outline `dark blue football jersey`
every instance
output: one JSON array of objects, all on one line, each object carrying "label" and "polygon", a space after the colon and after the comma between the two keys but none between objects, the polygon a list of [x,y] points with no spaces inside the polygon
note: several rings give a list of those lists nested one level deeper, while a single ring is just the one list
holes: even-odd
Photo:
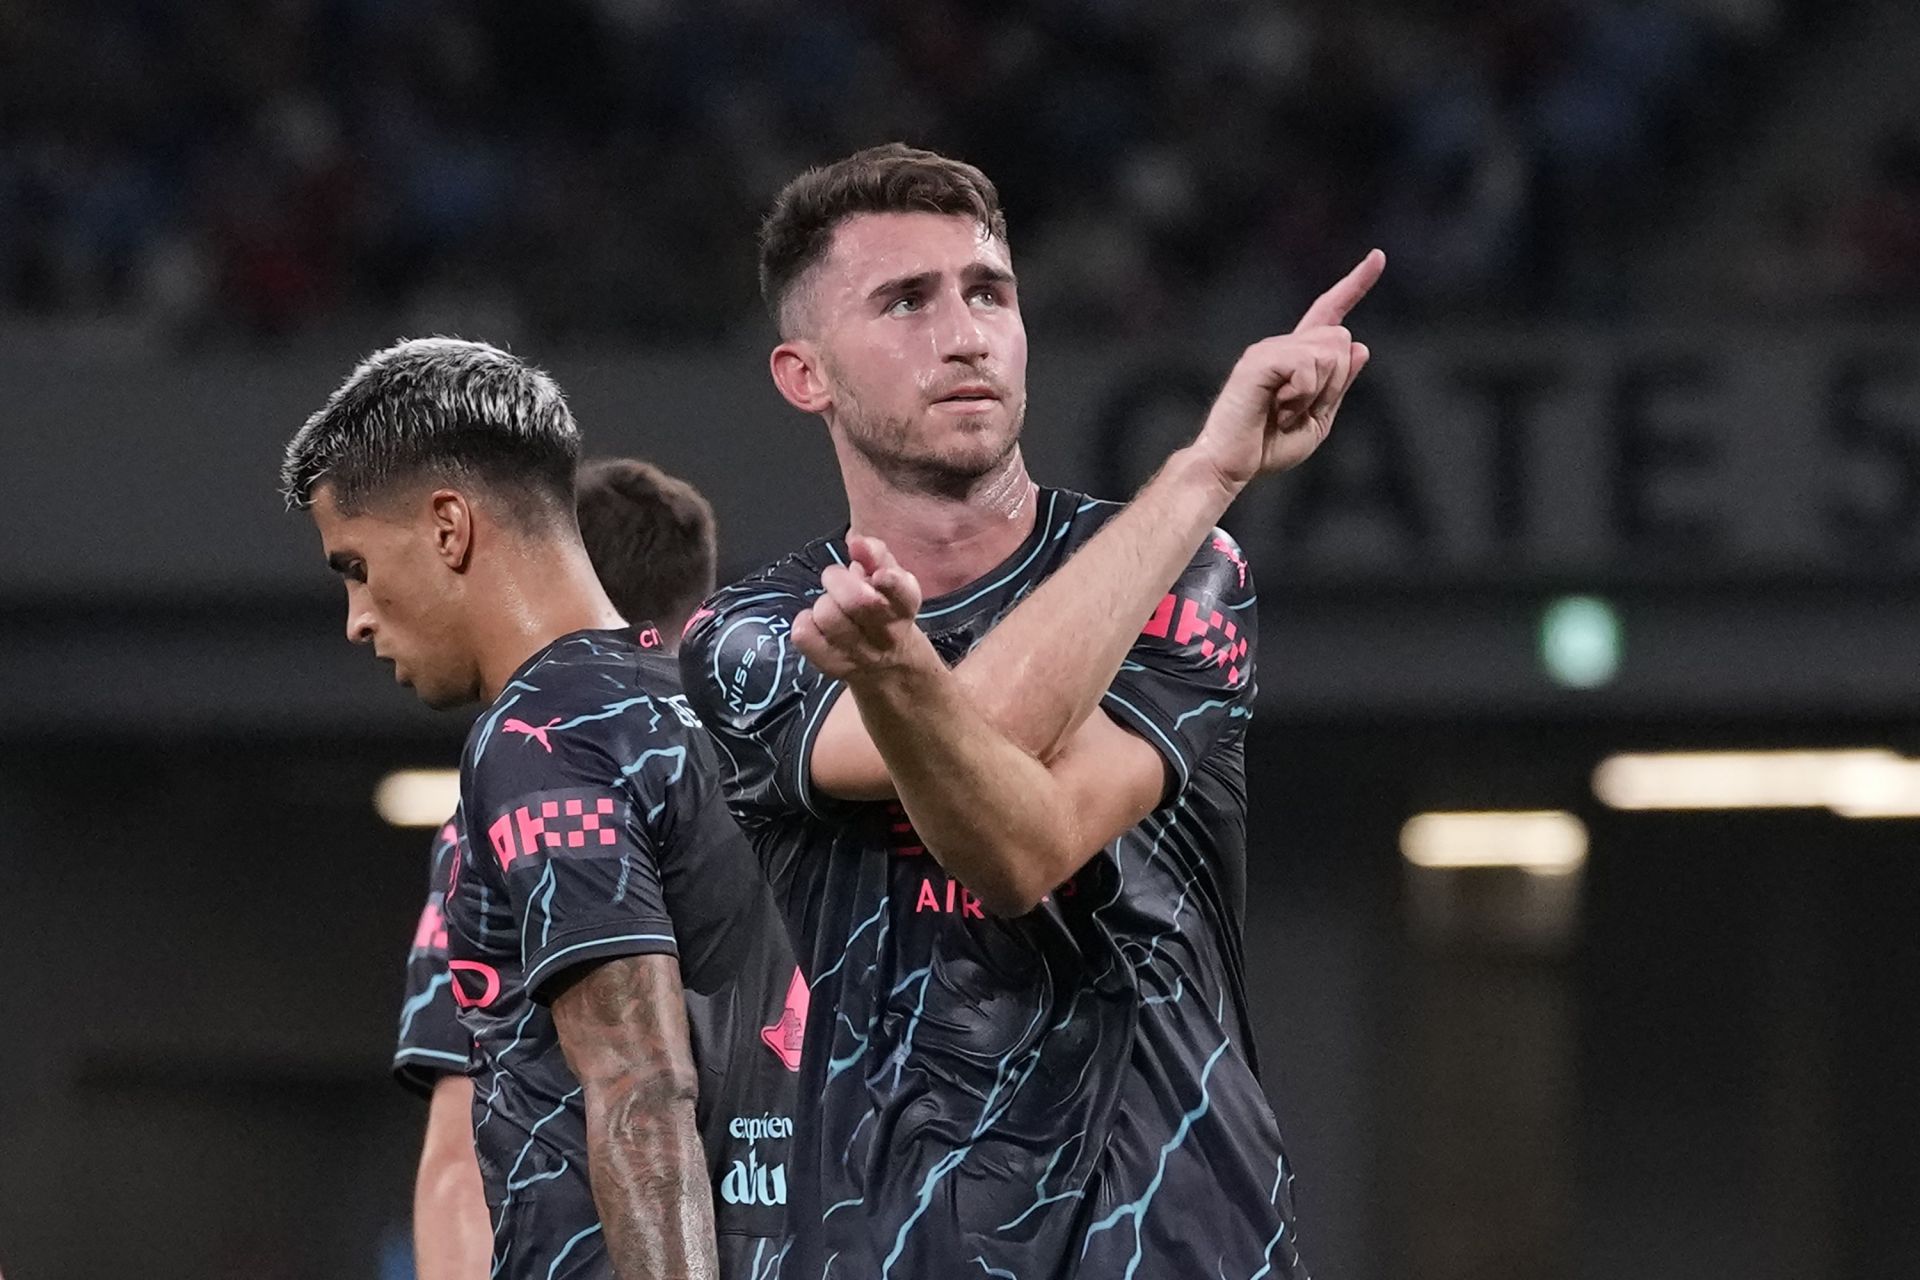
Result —
[{"label": "dark blue football jersey", "polygon": [[[626,631],[586,631],[562,637],[525,662],[469,734],[462,764],[461,816],[466,835],[447,896],[450,970],[461,1019],[472,1039],[476,1149],[495,1226],[495,1276],[547,1280],[611,1276],[589,1178],[582,1088],[567,1065],[547,1003],[562,980],[584,965],[642,953],[678,956],[699,1083],[697,1117],[712,1177],[724,1275],[731,1280],[766,1280],[779,1272],[799,1055],[796,1034],[806,992],[754,856],[724,807],[711,747],[679,690],[675,663]],[[638,633],[657,646],[657,631]]]},{"label": "dark blue football jersey", "polygon": [[436,833],[430,854],[428,892],[406,960],[404,1001],[401,1008],[393,1070],[398,1082],[425,1097],[431,1094],[435,1080],[446,1074],[466,1074],[469,1062],[469,1038],[458,1017],[447,966],[448,934],[444,911],[445,890],[460,841],[458,824],[450,818]]},{"label": "dark blue football jersey", "polygon": [[[1288,1160],[1258,1076],[1243,980],[1246,793],[1243,746],[1254,698],[1255,589],[1234,540],[1216,532],[1154,611],[1102,701],[1103,711],[1162,753],[1168,781],[1162,805],[1023,917],[996,918],[928,855],[898,804],[840,802],[812,786],[809,757],[822,722],[845,687],[805,663],[788,637],[794,616],[820,594],[821,569],[846,559],[843,537],[825,538],[717,594],[691,624],[681,654],[684,686],[719,748],[728,800],[753,842],[812,983],[791,1194],[788,1278],[1046,1277],[1300,1277]],[[1067,491],[1042,490],[1033,533],[1007,561],[967,586],[924,603],[918,621],[944,659],[953,664],[1120,509]]]}]

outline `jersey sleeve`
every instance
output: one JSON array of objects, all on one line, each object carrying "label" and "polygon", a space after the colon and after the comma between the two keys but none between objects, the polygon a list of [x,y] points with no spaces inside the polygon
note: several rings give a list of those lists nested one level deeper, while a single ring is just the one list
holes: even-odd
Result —
[{"label": "jersey sleeve", "polygon": [[1182,795],[1201,759],[1215,745],[1245,732],[1255,694],[1256,596],[1252,574],[1236,541],[1217,528],[1148,620],[1101,703],[1110,716],[1158,749],[1168,772],[1167,804]]},{"label": "jersey sleeve", "polygon": [[461,812],[469,816],[471,857],[487,860],[503,883],[519,934],[524,988],[535,1002],[550,1001],[559,977],[579,965],[634,954],[677,954],[676,941],[665,902],[645,794],[629,780],[651,773],[676,779],[685,766],[686,746],[665,739],[633,760],[617,760],[591,731],[596,717],[539,716],[529,709],[526,718],[502,719],[502,727],[522,726],[526,731],[487,734],[469,759]]},{"label": "jersey sleeve", "polygon": [[825,677],[802,657],[789,638],[793,620],[809,603],[809,597],[796,589],[767,585],[758,589],[736,588],[720,593],[689,624],[679,655],[684,692],[717,748],[724,793],[732,813],[745,824],[803,814],[828,818],[841,804],[813,788],[809,758],[821,727],[845,683]]},{"label": "jersey sleeve", "polygon": [[448,967],[447,925],[444,913],[445,889],[458,851],[459,833],[454,823],[448,822],[436,836],[430,861],[428,891],[407,956],[404,994],[392,1067],[396,1080],[411,1091],[429,1097],[439,1076],[466,1073],[470,1064],[470,1037],[458,1020]]}]

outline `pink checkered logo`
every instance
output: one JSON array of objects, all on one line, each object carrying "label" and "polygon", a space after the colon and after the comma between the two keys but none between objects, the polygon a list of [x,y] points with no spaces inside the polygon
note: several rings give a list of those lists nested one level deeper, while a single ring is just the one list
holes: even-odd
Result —
[{"label": "pink checkered logo", "polygon": [[500,815],[488,828],[489,841],[504,872],[517,858],[563,850],[591,850],[616,844],[620,827],[613,796],[577,797],[545,799],[519,806]]},{"label": "pink checkered logo", "polygon": [[1248,641],[1239,631],[1234,621],[1215,608],[1203,615],[1200,606],[1195,600],[1170,593],[1164,597],[1141,633],[1145,637],[1168,639],[1183,647],[1191,645],[1197,640],[1200,655],[1216,666],[1226,669],[1228,685],[1233,688],[1240,685],[1246,673],[1242,666],[1249,649]]}]

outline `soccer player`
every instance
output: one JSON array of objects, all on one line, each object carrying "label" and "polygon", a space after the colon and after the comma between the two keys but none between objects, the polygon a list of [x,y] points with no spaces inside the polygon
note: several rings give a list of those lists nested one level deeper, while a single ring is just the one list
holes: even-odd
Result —
[{"label": "soccer player", "polygon": [[1314,452],[1370,353],[1339,323],[1384,269],[1376,252],[1312,306],[1295,331],[1246,349],[1198,433],[1125,508],[1033,483],[1020,458],[1027,348],[1004,221],[993,186],[975,167],[894,144],[802,174],[781,193],[761,228],[761,281],[781,334],[770,372],[788,402],[824,419],[850,503],[851,531],[817,540],[708,601],[680,652],[689,698],[721,746],[729,801],[753,840],[812,981],[791,1204],[787,1277],[1300,1277],[1288,1160],[1258,1077],[1243,981],[1245,731],[1254,695],[1255,586],[1240,548],[1213,524],[1256,474],[1292,467]]},{"label": "soccer player", "polygon": [[[416,1273],[420,1280],[480,1280],[489,1273],[492,1230],[474,1150],[471,1082],[467,1074],[469,1036],[459,1022],[450,984],[443,897],[460,833],[452,818],[436,834],[430,859],[429,890],[407,958],[406,985],[393,1068],[398,1081],[430,1102],[415,1187],[413,1230]],[[673,652],[688,616],[714,585],[716,542],[712,508],[693,486],[637,459],[601,459],[584,464],[578,473],[577,515],[585,548],[610,601],[623,618],[654,621],[663,640],[662,652]]]},{"label": "soccer player", "polygon": [[444,896],[452,989],[472,1045],[474,1141],[493,1219],[493,1275],[512,1277],[761,1277],[778,1264],[796,1058],[785,1032],[804,997],[763,882],[717,791],[715,764],[653,625],[628,625],[609,600],[582,545],[573,501],[579,433],[558,389],[545,373],[487,345],[430,338],[400,343],[366,359],[291,440],[281,476],[291,503],[311,510],[329,563],[346,581],[349,639],[370,645],[429,706],[488,702],[463,751],[460,810],[465,831]]}]

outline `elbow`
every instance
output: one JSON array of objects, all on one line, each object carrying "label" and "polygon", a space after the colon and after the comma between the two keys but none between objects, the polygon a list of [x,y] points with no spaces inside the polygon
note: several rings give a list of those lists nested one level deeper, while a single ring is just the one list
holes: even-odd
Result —
[{"label": "elbow", "polygon": [[968,888],[987,913],[1002,918],[1017,918],[1034,910],[1046,897],[1048,890],[1029,884],[1016,883],[1010,879],[1003,883],[988,883],[980,889]]},{"label": "elbow", "polygon": [[1006,851],[966,881],[966,886],[986,912],[998,917],[1014,918],[1028,914],[1044,902],[1061,883],[1070,877],[1084,859],[1069,859],[1064,848],[1021,846]]},{"label": "elbow", "polygon": [[698,1083],[694,1068],[689,1061],[662,1065],[646,1071],[627,1071],[586,1082],[586,1103],[589,1110],[605,1117],[612,1126],[620,1129],[649,1125],[679,1114],[691,1115],[698,1100]]},{"label": "elbow", "polygon": [[465,1152],[442,1150],[424,1152],[416,1172],[415,1188],[416,1204],[438,1212],[442,1207],[456,1204],[479,1187],[480,1177],[476,1159],[470,1149]]}]

